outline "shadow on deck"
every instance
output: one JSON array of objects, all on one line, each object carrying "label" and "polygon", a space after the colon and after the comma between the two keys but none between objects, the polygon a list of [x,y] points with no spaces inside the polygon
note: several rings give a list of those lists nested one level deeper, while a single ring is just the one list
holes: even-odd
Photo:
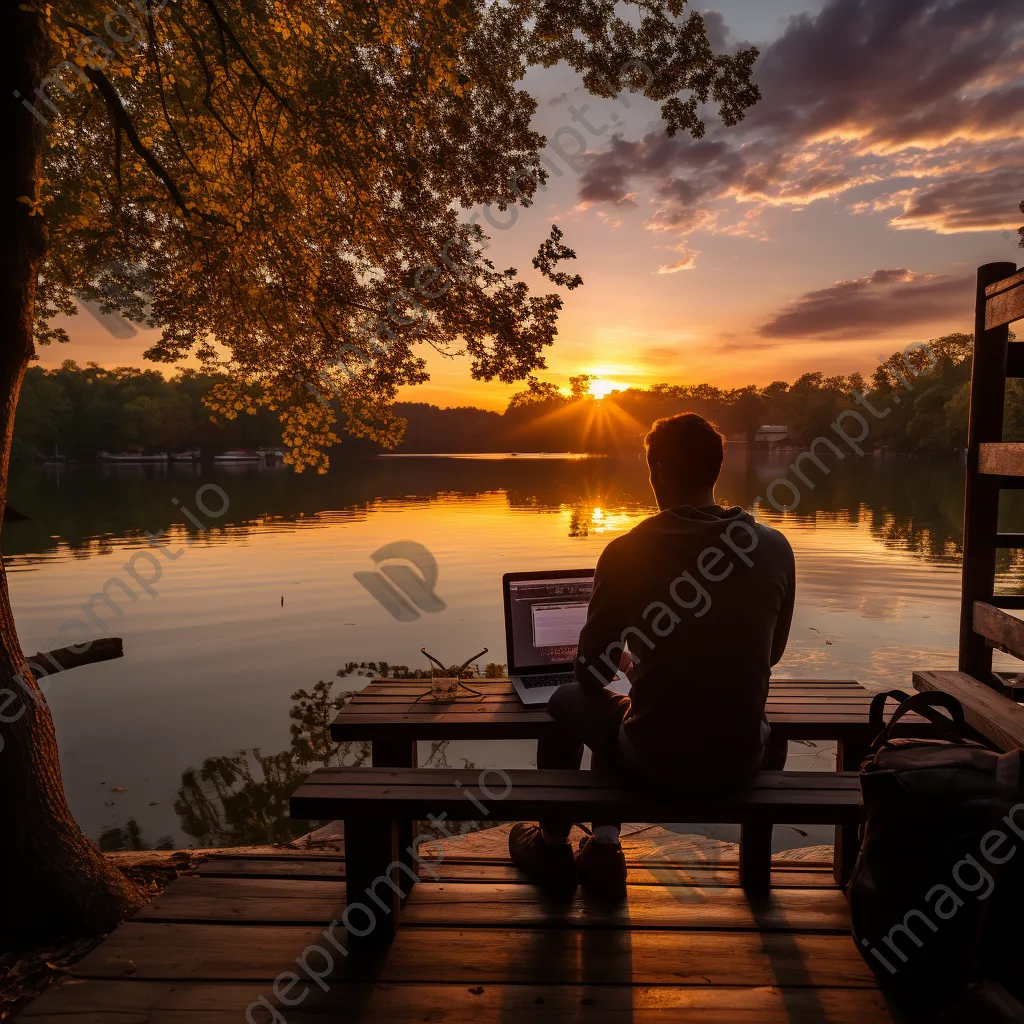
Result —
[{"label": "shadow on deck", "polygon": [[[871,1023],[892,1020],[849,934],[848,908],[825,861],[775,860],[771,895],[754,905],[739,888],[737,863],[679,856],[678,844],[650,841],[650,831],[639,828],[625,844],[630,863],[628,902],[615,910],[593,905],[580,894],[566,907],[547,906],[501,853],[504,828],[480,835],[476,842],[448,842],[438,879],[421,881],[409,899],[398,938],[383,955],[342,953],[323,934],[344,908],[344,861],[338,850],[283,850],[215,856],[199,865],[196,875],[181,878],[76,966],[71,976],[30,1005],[18,1019],[43,1024],[71,1019],[92,1024],[204,1024],[228,1020],[307,1022],[486,1024],[589,1022],[640,1024],[647,1021]],[[333,934],[344,946],[345,934],[340,925]]]}]

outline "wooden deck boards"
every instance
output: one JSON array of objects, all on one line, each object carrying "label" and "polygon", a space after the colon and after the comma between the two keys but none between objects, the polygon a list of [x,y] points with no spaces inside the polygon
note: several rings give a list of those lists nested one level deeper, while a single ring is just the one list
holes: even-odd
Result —
[{"label": "wooden deck boards", "polygon": [[[568,906],[545,905],[502,856],[467,849],[468,857],[450,856],[437,866],[440,879],[420,882],[407,904],[400,933],[384,955],[333,949],[322,934],[344,907],[344,861],[339,853],[301,851],[214,857],[200,865],[198,874],[181,878],[79,963],[70,977],[26,1008],[21,1019],[43,1024],[72,1019],[90,1024],[206,1024],[227,1020],[297,1024],[325,1021],[456,1024],[510,1024],[528,1015],[534,1024],[643,1024],[669,1021],[868,1024],[892,1020],[849,935],[848,911],[825,863],[776,860],[771,895],[752,904],[740,889],[736,864],[653,859],[638,843],[630,865],[628,902],[615,910],[592,904],[579,894]],[[274,996],[274,980],[290,970],[303,977],[286,995],[307,994],[293,1007]],[[322,987],[296,964],[304,956]],[[333,953],[307,952],[320,945]],[[333,934],[345,946],[344,929]]]}]

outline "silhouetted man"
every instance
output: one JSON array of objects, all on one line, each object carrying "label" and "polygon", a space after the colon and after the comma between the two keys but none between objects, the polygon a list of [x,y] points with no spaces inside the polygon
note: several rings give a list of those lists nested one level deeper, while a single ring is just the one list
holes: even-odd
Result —
[{"label": "silhouetted man", "polygon": [[[771,670],[784,654],[794,608],[795,568],[792,548],[783,534],[760,523],[740,507],[722,508],[713,495],[723,462],[723,439],[713,425],[694,413],[657,420],[645,440],[651,483],[660,511],[607,545],[599,560],[587,620],[580,635],[574,682],[559,687],[548,704],[559,730],[539,743],[538,768],[579,769],[585,744],[593,751],[593,769],[670,790],[724,789],[742,786],[760,769],[784,767],[786,742],[769,743],[770,731],[764,713]],[[513,862],[553,894],[571,893],[578,883],[601,894],[620,898],[625,895],[626,865],[619,839],[619,823],[593,822],[593,837],[584,838],[575,857],[567,841],[572,822],[553,818],[536,825],[518,823],[508,841]],[[631,696],[617,695],[605,688],[621,665],[630,665]]]}]

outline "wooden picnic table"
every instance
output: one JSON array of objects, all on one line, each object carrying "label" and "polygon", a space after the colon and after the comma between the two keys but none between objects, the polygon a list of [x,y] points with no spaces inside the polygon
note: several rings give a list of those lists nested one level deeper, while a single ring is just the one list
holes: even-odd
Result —
[{"label": "wooden picnic table", "polygon": [[[381,679],[373,682],[351,698],[330,726],[335,741],[370,741],[373,767],[416,768],[419,741],[521,739],[538,740],[555,725],[547,709],[523,706],[508,679],[471,679],[468,684],[483,694],[480,698],[465,693],[455,700],[437,702],[428,697],[429,681]],[[857,771],[872,742],[868,713],[874,694],[854,680],[799,680],[778,678],[771,682],[765,713],[773,731],[791,740],[835,741],[837,745],[836,771]],[[837,879],[846,877],[857,850],[856,829],[837,825],[834,869]],[[899,735],[930,735],[934,727],[915,714],[898,723]],[[747,831],[748,843],[763,846],[765,855],[770,857],[771,825],[760,829],[752,825]],[[412,822],[401,825],[403,850],[412,836]]]},{"label": "wooden picnic table", "polygon": [[[416,767],[418,741],[455,740],[539,739],[555,726],[546,708],[524,707],[507,679],[467,681],[484,695],[481,699],[464,693],[458,699],[440,703],[421,696],[429,689],[427,680],[376,680],[351,698],[331,725],[331,736],[337,741],[371,741],[374,767]],[[838,748],[836,770],[857,770],[871,742],[868,713],[873,693],[854,680],[808,680],[776,679],[771,682],[766,711],[772,730],[790,740],[836,741]],[[912,715],[900,731],[905,735],[927,733],[931,727],[922,719]]]}]

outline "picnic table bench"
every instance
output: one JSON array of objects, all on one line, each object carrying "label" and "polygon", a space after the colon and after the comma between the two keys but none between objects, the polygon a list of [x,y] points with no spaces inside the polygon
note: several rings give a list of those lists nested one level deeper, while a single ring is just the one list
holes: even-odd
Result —
[{"label": "picnic table bench", "polygon": [[[553,809],[587,821],[596,816],[658,823],[684,820],[742,824],[745,836],[756,827],[769,831],[774,823],[797,820],[809,824],[840,824],[854,834],[863,812],[857,772],[761,772],[743,792],[683,794],[643,790],[587,772],[564,770],[489,769],[479,775],[465,769],[322,768],[317,770],[291,797],[292,817],[316,818],[343,817],[346,848],[347,904],[360,904],[368,911],[379,939],[393,935],[402,902],[418,878],[414,863],[404,856],[400,823],[417,819],[447,822],[487,819],[498,821],[535,818]],[[750,893],[764,893],[770,885],[770,848],[752,848],[741,839],[740,884]],[[388,915],[383,921],[375,906]]]},{"label": "picnic table bench", "polygon": [[[411,864],[406,852],[413,843],[412,821],[447,815],[449,821],[535,819],[556,806],[586,821],[606,813],[624,820],[659,822],[695,821],[740,824],[740,878],[749,892],[763,891],[769,884],[773,824],[832,824],[836,826],[834,873],[838,883],[845,886],[857,852],[857,827],[863,813],[856,772],[871,743],[868,715],[873,693],[853,680],[772,680],[765,712],[773,732],[790,740],[834,741],[837,745],[836,772],[763,772],[745,792],[713,796],[650,793],[599,779],[589,772],[509,771],[514,791],[483,813],[484,797],[474,803],[463,793],[473,782],[472,772],[418,767],[419,741],[538,739],[555,726],[546,709],[524,707],[508,680],[471,680],[471,685],[483,695],[438,703],[425,696],[427,680],[376,680],[351,698],[330,726],[333,740],[371,742],[373,768],[326,768],[315,771],[290,799],[292,818],[345,819],[347,869],[352,893],[364,891],[396,857]],[[918,716],[908,716],[897,728],[904,735],[930,735],[935,728]]]}]

